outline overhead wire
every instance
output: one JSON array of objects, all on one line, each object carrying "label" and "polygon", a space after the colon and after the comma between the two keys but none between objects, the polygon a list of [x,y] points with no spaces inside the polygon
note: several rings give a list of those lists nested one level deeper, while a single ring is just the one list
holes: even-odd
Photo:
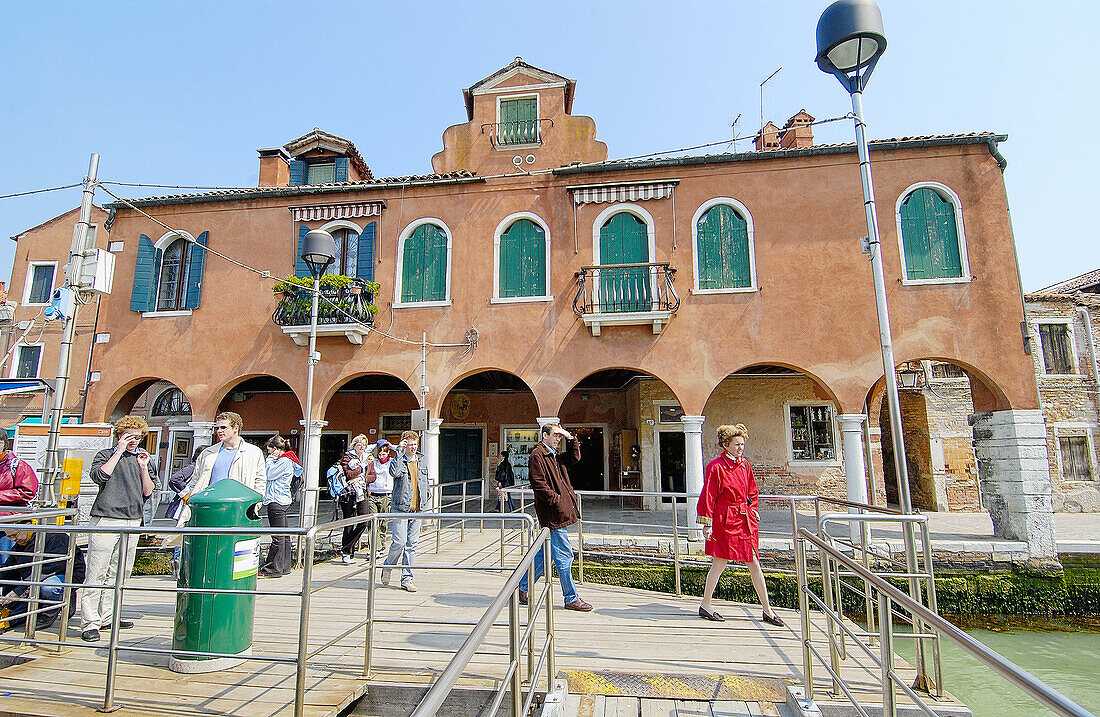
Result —
[{"label": "overhead wire", "polygon": [[78,182],[60,186],[25,191],[0,195],[0,199],[5,199],[31,195],[68,189],[78,187],[83,185],[83,182]]}]

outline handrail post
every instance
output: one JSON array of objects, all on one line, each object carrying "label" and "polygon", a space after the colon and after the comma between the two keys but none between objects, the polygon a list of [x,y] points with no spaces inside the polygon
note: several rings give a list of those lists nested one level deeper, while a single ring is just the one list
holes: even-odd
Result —
[{"label": "handrail post", "polygon": [[371,514],[368,525],[371,533],[369,540],[371,548],[370,553],[370,569],[368,573],[368,580],[366,604],[366,619],[364,639],[364,668],[363,672],[364,678],[370,679],[371,674],[373,651],[372,639],[373,635],[375,589],[377,562],[377,514]]},{"label": "handrail post", "polygon": [[67,636],[69,613],[69,604],[73,597],[73,589],[67,585],[72,582],[72,576],[76,552],[76,534],[69,533],[68,552],[64,576],[65,587],[62,592],[62,604],[61,611],[57,650],[59,654],[62,650],[61,644],[66,641]]},{"label": "handrail post", "polygon": [[805,548],[796,533],[794,538],[800,617],[801,618],[804,695],[807,700],[813,701],[813,678],[812,653],[810,648],[811,634],[811,627],[809,611],[807,568],[805,560]]},{"label": "handrail post", "polygon": [[518,595],[514,590],[509,600],[509,646],[510,664],[513,670],[510,681],[511,701],[510,711],[511,717],[520,717],[522,709],[522,688],[520,670],[519,643],[520,637],[519,608]]},{"label": "handrail post", "polygon": [[833,673],[832,679],[834,694],[842,693],[840,686],[839,677],[841,667],[837,648],[835,620],[834,615],[836,611],[833,590],[833,582],[830,567],[830,555],[822,548],[819,552],[819,560],[821,565],[823,594],[826,605],[826,614],[827,636],[829,645],[830,663]]},{"label": "handrail post", "polygon": [[[24,634],[27,639],[33,639],[37,625],[38,609],[41,604],[41,586],[35,585],[28,590]],[[41,582],[41,574],[42,562],[45,558],[44,553],[46,532],[36,532],[34,536],[34,543],[30,581],[34,583]]]},{"label": "handrail post", "polygon": [[578,582],[584,584],[584,527],[582,504],[583,495],[577,494],[578,524]]},{"label": "handrail post", "polygon": [[298,640],[298,652],[296,664],[296,676],[294,704],[294,717],[304,717],[304,702],[306,687],[306,674],[308,655],[309,618],[311,595],[311,583],[316,537],[315,529],[311,529],[305,536],[305,546],[303,566],[302,589],[299,623]]},{"label": "handrail post", "polygon": [[[436,519],[435,542],[435,554],[440,553],[441,543],[441,534],[443,526],[443,520],[441,516],[440,518]],[[443,495],[442,484],[435,486],[435,491],[437,495],[437,502],[434,504],[438,506],[438,511],[441,515],[443,512],[443,508],[442,499]]]},{"label": "handrail post", "polygon": [[[463,481],[461,485],[462,507],[460,514],[464,516],[467,512],[466,503],[467,498],[466,487],[466,481]],[[460,518],[460,542],[464,542],[465,526],[466,522],[464,518]]]},{"label": "handrail post", "polygon": [[673,543],[674,578],[675,588],[675,593],[678,597],[682,595],[681,570],[680,548],[679,543],[678,509],[677,499],[673,496],[672,503]]},{"label": "handrail post", "polygon": [[[483,514],[485,513],[485,487],[483,481],[479,488],[479,512]],[[484,518],[480,519],[479,533],[484,531]]]},{"label": "handrail post", "polygon": [[897,710],[892,675],[894,664],[892,618],[892,601],[889,595],[879,592],[879,606],[881,669],[883,712],[883,717],[897,717]]},{"label": "handrail post", "polygon": [[500,523],[500,567],[503,568],[505,561],[505,525],[506,521],[503,516],[506,514],[506,495],[510,497],[510,494],[506,493],[509,488],[504,488],[499,495],[500,498],[498,502],[499,506],[499,511],[502,517]]},{"label": "handrail post", "polygon": [[[938,615],[938,602],[936,592],[932,552],[929,533],[928,522],[920,522],[922,544],[927,580],[928,608]],[[935,631],[932,639],[933,667],[935,678],[935,697],[942,697],[944,692],[943,688],[939,633]]]},{"label": "handrail post", "polygon": [[[553,614],[553,584],[551,572],[547,568],[546,572],[548,589],[545,607],[546,614],[547,648],[550,652],[547,656],[547,695],[552,690],[553,680],[556,675],[556,665]],[[544,543],[544,566],[549,569],[551,554],[549,540]]]},{"label": "handrail post", "polygon": [[120,534],[118,561],[116,568],[115,581],[112,599],[112,619],[108,651],[103,712],[110,712],[118,709],[114,702],[114,684],[116,675],[117,653],[117,648],[119,636],[119,627],[122,604],[122,591],[130,534],[123,530]]}]

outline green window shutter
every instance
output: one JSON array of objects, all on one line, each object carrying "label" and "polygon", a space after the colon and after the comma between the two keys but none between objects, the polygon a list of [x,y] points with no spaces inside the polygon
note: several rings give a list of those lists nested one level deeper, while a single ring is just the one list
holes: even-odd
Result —
[{"label": "green window shutter", "polygon": [[517,101],[518,105],[519,141],[522,143],[533,143],[538,141],[537,126],[537,98],[522,99]]},{"label": "green window shutter", "polygon": [[299,186],[305,184],[305,162],[300,160],[294,160],[289,163],[289,186]]},{"label": "green window shutter", "polygon": [[335,159],[334,180],[336,182],[344,182],[348,181],[348,175],[349,159],[345,157],[339,157]]},{"label": "green window shutter", "polygon": [[302,225],[299,229],[299,233],[297,245],[295,271],[295,276],[301,278],[306,277],[310,277],[311,273],[308,265],[302,257],[304,240],[309,231],[308,226]]},{"label": "green window shutter", "polygon": [[697,224],[697,240],[698,254],[696,258],[700,289],[749,288],[752,280],[747,221],[729,205],[717,205],[709,210]]},{"label": "green window shutter", "polygon": [[907,279],[912,280],[948,278],[960,278],[963,274],[956,215],[954,205],[931,188],[920,188],[908,196],[901,208],[902,242],[905,255]]},{"label": "green window shutter", "polygon": [[447,258],[447,234],[439,227],[428,223],[417,228],[405,242],[402,257],[402,279],[401,302],[418,302],[441,301],[446,299]]},{"label": "green window shutter", "polygon": [[646,223],[628,212],[619,212],[605,222],[600,232],[600,267],[599,281],[601,310],[605,312],[623,312],[648,311],[651,307],[651,294],[650,273],[648,267],[607,268],[619,264],[649,262],[648,238]]},{"label": "green window shutter", "polygon": [[542,296],[547,293],[546,286],[545,266],[547,249],[544,229],[528,219],[520,219],[513,223],[500,238],[498,263],[499,283],[499,296],[503,298],[526,296]]},{"label": "green window shutter", "polygon": [[154,310],[156,290],[159,276],[159,252],[149,237],[144,234],[140,235],[131,296],[130,310],[141,312]]},{"label": "green window shutter", "polygon": [[208,232],[203,232],[196,239],[196,243],[190,245],[190,257],[186,280],[187,284],[184,307],[188,309],[197,309],[201,307],[202,292],[207,244],[208,240]]},{"label": "green window shutter", "polygon": [[375,242],[376,222],[370,222],[359,236],[357,248],[356,274],[358,278],[370,281],[374,281],[375,255]]}]

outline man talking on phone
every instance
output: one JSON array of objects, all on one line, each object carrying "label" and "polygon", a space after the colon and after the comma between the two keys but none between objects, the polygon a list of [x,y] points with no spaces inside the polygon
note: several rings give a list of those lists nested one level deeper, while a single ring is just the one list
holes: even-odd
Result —
[{"label": "man talking on phone", "polygon": [[[99,489],[90,511],[90,525],[94,527],[139,527],[142,523],[143,503],[154,491],[155,464],[141,445],[149,428],[146,421],[140,417],[129,415],[114,423],[115,447],[99,451],[92,461],[90,476]],[[122,534],[105,532],[89,534],[85,584],[90,585],[114,584],[116,578]],[[86,587],[80,590],[80,606],[83,623],[81,638],[90,642],[99,641],[101,629],[110,629],[113,615],[113,591]],[[128,579],[133,568],[139,536],[132,533],[128,538],[122,580]],[[133,627],[133,622],[119,619],[119,628],[126,629]]]}]

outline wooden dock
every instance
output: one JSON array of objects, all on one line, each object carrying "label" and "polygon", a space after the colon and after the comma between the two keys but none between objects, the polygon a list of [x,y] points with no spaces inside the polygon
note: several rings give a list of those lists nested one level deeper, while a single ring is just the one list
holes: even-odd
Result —
[{"label": "wooden dock", "polygon": [[[578,589],[596,609],[584,615],[561,608],[560,590],[555,587],[555,621],[557,668],[569,681],[576,714],[689,714],[667,711],[668,696],[643,676],[671,676],[686,684],[696,677],[728,678],[722,700],[706,699],[729,711],[744,708],[750,714],[779,714],[783,684],[800,682],[802,657],[796,611],[779,611],[789,627],[775,628],[762,624],[758,606],[715,603],[727,621],[719,624],[701,620],[696,613],[698,599],[586,583]],[[438,624],[443,621],[476,621],[504,582],[504,573],[466,570],[418,570],[416,594],[401,590],[396,572],[391,586],[377,588],[372,675],[364,679],[364,632],[359,629],[308,662],[306,714],[315,717],[338,715],[369,689],[376,698],[386,690],[431,684],[471,629]],[[205,674],[179,674],[169,671],[167,654],[119,652],[115,697],[119,715],[293,715],[295,665],[249,661],[233,669]],[[88,649],[70,648],[59,654],[33,648],[0,645],[8,661],[26,660],[0,670],[0,714],[49,717],[61,714],[92,717],[103,704],[107,651],[103,641]],[[312,596],[309,642],[313,647],[335,637],[365,615],[367,572]],[[133,592],[126,593],[123,615],[138,622],[134,629],[122,631],[122,645],[170,649],[175,600],[172,594]],[[265,595],[257,599],[253,654],[289,657],[297,654],[298,598]],[[480,532],[468,529],[464,543],[449,535],[439,555],[433,554],[434,540],[422,541],[419,563],[485,567],[499,562],[498,530]],[[507,617],[503,614],[459,684],[467,688],[496,688],[508,663]],[[877,669],[851,650],[845,673],[859,695],[871,703],[880,702]],[[359,568],[326,562],[315,567],[314,585]],[[291,590],[301,583],[301,572],[280,579],[259,581],[262,588]],[[139,577],[131,580],[132,587],[172,585],[168,577]],[[819,702],[831,686],[820,669],[815,676]],[[638,687],[607,677],[615,673],[641,676]],[[541,645],[544,619],[540,614],[534,635]],[[899,662],[901,674],[912,674],[912,668]],[[79,630],[70,630],[70,640],[79,641]],[[706,695],[690,695],[685,704]]]}]

